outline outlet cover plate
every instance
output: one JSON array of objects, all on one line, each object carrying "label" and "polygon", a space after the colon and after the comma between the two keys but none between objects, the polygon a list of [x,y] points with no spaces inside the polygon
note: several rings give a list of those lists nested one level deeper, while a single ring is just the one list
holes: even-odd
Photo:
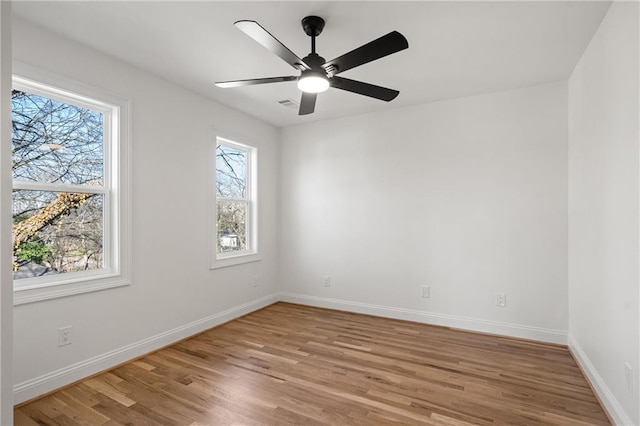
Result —
[{"label": "outlet cover plate", "polygon": [[58,346],[63,346],[71,344],[73,340],[73,331],[72,326],[65,326],[67,327],[63,327],[59,328],[58,339]]},{"label": "outlet cover plate", "polygon": [[428,286],[421,286],[421,294],[422,298],[430,298],[430,287]]}]

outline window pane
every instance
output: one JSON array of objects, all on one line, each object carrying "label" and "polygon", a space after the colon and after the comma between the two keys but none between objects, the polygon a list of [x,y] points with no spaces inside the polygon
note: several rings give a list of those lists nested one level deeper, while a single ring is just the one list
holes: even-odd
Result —
[{"label": "window pane", "polygon": [[16,190],[13,193],[14,278],[15,279],[28,278],[37,276],[98,269],[103,268],[103,194]]},{"label": "window pane", "polygon": [[217,252],[222,253],[246,250],[246,216],[248,209],[248,203],[242,202],[217,202]]},{"label": "window pane", "polygon": [[13,180],[69,184],[93,184],[102,185],[103,167],[103,114],[95,111],[18,90],[12,90],[12,116]]},{"label": "window pane", "polygon": [[216,173],[217,195],[222,197],[237,198],[246,198],[247,160],[247,152],[227,145],[219,144],[216,151]]}]

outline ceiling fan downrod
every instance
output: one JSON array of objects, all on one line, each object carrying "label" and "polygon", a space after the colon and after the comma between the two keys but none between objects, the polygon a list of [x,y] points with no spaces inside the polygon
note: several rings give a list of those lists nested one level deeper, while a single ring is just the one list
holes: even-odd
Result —
[{"label": "ceiling fan downrod", "polygon": [[315,38],[321,34],[325,26],[325,22],[323,18],[316,16],[308,16],[303,18],[301,22],[304,31],[307,35],[311,37],[312,45],[312,49],[311,54],[315,54],[316,52]]}]

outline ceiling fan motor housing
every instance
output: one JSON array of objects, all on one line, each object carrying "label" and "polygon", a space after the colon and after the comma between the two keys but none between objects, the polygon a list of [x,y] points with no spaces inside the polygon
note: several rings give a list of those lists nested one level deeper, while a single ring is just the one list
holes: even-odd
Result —
[{"label": "ceiling fan motor housing", "polygon": [[313,71],[320,72],[324,73],[324,68],[321,66],[326,62],[324,58],[320,56],[316,53],[310,53],[309,55],[303,58],[304,63],[308,65]]}]

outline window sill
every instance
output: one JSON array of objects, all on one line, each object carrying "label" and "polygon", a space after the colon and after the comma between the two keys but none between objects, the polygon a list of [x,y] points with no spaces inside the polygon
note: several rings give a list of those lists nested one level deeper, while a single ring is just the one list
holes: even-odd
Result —
[{"label": "window sill", "polygon": [[14,289],[14,306],[37,302],[80,294],[104,290],[106,289],[130,285],[130,280],[126,277],[122,275],[115,275],[108,277],[103,276],[94,278],[95,279],[46,286],[46,287],[22,289],[18,288]]},{"label": "window sill", "polygon": [[249,253],[247,254],[243,254],[233,255],[225,257],[213,259],[211,264],[209,268],[210,270],[228,267],[242,264],[254,262],[261,261],[262,259],[260,255],[256,253]]}]

